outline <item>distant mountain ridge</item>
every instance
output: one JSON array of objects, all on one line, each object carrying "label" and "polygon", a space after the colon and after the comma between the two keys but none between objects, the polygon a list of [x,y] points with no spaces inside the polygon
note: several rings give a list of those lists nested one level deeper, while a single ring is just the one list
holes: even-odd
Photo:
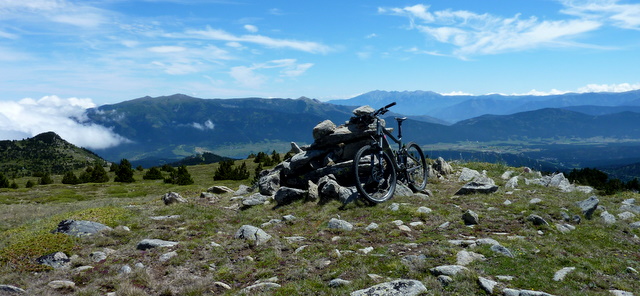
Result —
[{"label": "distant mountain ridge", "polygon": [[353,106],[360,105],[370,105],[376,108],[394,101],[398,103],[395,112],[411,115],[427,115],[453,123],[487,114],[498,115],[505,115],[547,108],[561,108],[587,105],[612,107],[623,106],[631,106],[640,107],[640,90],[617,93],[570,93],[559,95],[538,96],[528,95],[506,95],[494,94],[477,96],[467,95],[459,95],[449,96],[427,91],[382,91],[378,90],[370,92],[345,100],[333,100],[328,103]]}]

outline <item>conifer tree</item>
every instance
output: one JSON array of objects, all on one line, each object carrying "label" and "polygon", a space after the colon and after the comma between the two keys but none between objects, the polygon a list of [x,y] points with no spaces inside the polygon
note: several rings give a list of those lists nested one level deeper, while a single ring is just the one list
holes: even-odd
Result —
[{"label": "conifer tree", "polygon": [[134,177],[133,179],[134,172],[132,168],[131,163],[126,159],[122,159],[116,171],[116,176],[114,182],[118,182],[129,183],[135,182]]},{"label": "conifer tree", "polygon": [[73,172],[69,171],[68,172],[67,171],[63,177],[62,182],[64,184],[66,184],[75,185],[80,183],[80,180]]},{"label": "conifer tree", "polygon": [[0,188],[8,188],[10,184],[9,183],[8,179],[5,177],[3,173],[0,173]]},{"label": "conifer tree", "polygon": [[164,175],[163,177],[161,170],[156,167],[152,167],[147,171],[143,177],[144,180],[159,180],[164,179]]}]

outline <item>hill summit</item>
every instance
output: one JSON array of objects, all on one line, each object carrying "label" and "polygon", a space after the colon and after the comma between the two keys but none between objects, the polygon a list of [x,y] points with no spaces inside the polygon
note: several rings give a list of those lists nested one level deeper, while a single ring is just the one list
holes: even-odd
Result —
[{"label": "hill summit", "polygon": [[31,138],[20,140],[10,140],[0,141],[0,170],[9,176],[15,177],[28,176],[38,172],[48,172],[54,174],[62,174],[68,171],[84,167],[97,161],[104,162],[102,158],[87,149],[76,146],[66,141],[54,132],[46,132],[37,135]]}]

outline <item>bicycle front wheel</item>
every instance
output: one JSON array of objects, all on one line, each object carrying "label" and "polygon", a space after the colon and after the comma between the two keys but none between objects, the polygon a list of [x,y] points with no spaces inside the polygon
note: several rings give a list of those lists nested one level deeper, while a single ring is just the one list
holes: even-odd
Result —
[{"label": "bicycle front wheel", "polygon": [[381,151],[380,148],[368,145],[361,148],[356,154],[354,158],[354,168],[356,187],[361,196],[372,203],[381,203],[391,198],[394,194],[396,183],[396,172],[390,155],[386,152]]},{"label": "bicycle front wheel", "polygon": [[406,177],[410,188],[415,191],[423,191],[426,187],[428,177],[427,173],[427,169],[425,157],[422,150],[418,144],[412,142],[407,146],[406,153]]}]

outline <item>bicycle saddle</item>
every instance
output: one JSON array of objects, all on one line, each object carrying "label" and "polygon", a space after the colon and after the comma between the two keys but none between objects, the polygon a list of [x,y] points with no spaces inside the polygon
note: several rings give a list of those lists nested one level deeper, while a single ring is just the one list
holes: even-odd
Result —
[{"label": "bicycle saddle", "polygon": [[407,117],[395,117],[395,120],[399,121],[397,122],[400,123],[407,119]]}]

